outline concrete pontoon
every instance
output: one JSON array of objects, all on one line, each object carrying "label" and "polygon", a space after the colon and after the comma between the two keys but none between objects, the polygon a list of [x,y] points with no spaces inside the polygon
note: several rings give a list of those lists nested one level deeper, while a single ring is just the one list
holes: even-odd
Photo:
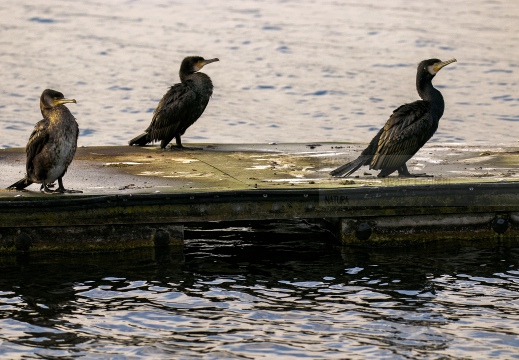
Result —
[{"label": "concrete pontoon", "polygon": [[[320,144],[239,144],[219,145],[195,144],[204,147],[203,151],[178,151],[160,150],[157,146],[137,147],[80,147],[63,181],[68,189],[82,190],[83,194],[45,194],[40,192],[38,184],[31,185],[27,191],[0,190],[0,252],[49,250],[70,251],[104,251],[156,245],[182,244],[183,224],[216,221],[291,219],[295,218],[326,220],[343,244],[359,246],[400,246],[449,239],[474,239],[489,238],[515,241],[519,234],[519,148],[427,144],[408,164],[410,171],[430,173],[433,178],[400,178],[395,175],[382,179],[376,177],[376,172],[361,167],[350,179],[334,178],[328,175],[330,170],[358,156],[364,145],[324,143]],[[4,188],[25,175],[25,154],[23,149],[2,149],[0,153],[2,172],[0,187]]]}]

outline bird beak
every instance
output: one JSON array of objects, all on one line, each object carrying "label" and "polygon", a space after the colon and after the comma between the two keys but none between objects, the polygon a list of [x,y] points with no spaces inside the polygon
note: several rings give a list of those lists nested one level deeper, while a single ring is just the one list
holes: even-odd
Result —
[{"label": "bird beak", "polygon": [[452,59],[446,61],[440,62],[439,62],[433,65],[433,71],[436,73],[441,69],[447,65],[458,61],[454,58]]},{"label": "bird beak", "polygon": [[202,69],[207,64],[219,61],[218,57],[213,59],[211,59],[203,60],[198,62],[197,65],[198,70]]},{"label": "bird beak", "polygon": [[55,106],[62,104],[69,103],[76,103],[76,100],[74,99],[70,99],[63,98],[59,99],[54,99],[53,102]]}]

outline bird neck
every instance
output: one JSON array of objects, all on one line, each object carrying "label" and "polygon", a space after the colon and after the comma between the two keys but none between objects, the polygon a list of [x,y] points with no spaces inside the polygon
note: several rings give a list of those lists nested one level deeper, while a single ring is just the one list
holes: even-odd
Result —
[{"label": "bird neck", "polygon": [[180,71],[179,74],[180,79],[182,83],[186,82],[187,81],[205,77],[207,77],[208,76],[203,73],[199,72],[184,72]]},{"label": "bird neck", "polygon": [[442,95],[440,91],[433,86],[431,81],[425,81],[427,82],[417,83],[417,90],[420,97],[431,105],[431,112],[434,119],[438,120],[442,117],[444,110],[444,100]]},{"label": "bird neck", "polygon": [[198,91],[204,89],[212,91],[213,85],[211,80],[209,76],[205,74],[200,72],[190,74],[180,73],[180,78],[182,83],[187,85],[195,90],[193,91]]},{"label": "bird neck", "polygon": [[72,115],[66,106],[62,105],[60,105],[50,108],[42,108],[41,111],[44,118],[49,119],[50,123],[53,124],[61,123],[70,119],[74,119]]},{"label": "bird neck", "polygon": [[190,79],[195,73],[188,73],[180,71],[179,74],[180,79],[182,83],[184,83]]}]

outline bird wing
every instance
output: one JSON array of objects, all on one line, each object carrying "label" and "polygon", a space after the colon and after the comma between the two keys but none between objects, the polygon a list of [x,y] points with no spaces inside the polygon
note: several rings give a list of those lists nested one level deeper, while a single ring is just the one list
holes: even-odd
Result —
[{"label": "bird wing", "polygon": [[406,163],[427,141],[432,135],[433,131],[433,120],[430,114],[430,106],[427,102],[421,101],[417,101],[412,103],[403,105],[396,109],[386,123],[380,137],[377,150],[370,165],[371,169],[397,169]]},{"label": "bird wing", "polygon": [[179,132],[181,124],[191,117],[190,110],[192,110],[191,104],[196,100],[196,93],[184,84],[180,83],[171,87],[161,100],[156,109],[150,125],[146,131],[148,132],[152,141],[160,140],[171,134]]},{"label": "bird wing", "polygon": [[27,161],[26,166],[28,175],[32,172],[33,168],[33,161],[36,156],[40,153],[47,142],[49,138],[49,134],[47,130],[49,125],[49,119],[42,119],[35,125],[34,129],[31,134],[28,142],[26,146]]}]

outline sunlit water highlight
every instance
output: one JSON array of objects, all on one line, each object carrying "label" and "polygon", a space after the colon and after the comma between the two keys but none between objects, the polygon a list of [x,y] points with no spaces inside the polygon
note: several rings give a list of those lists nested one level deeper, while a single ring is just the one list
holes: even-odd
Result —
[{"label": "sunlit water highlight", "polygon": [[113,255],[60,255],[44,254],[18,258],[6,256],[1,258],[0,301],[0,358],[33,358],[80,357],[105,359],[238,358],[335,358],[370,359],[519,358],[519,253],[517,247],[479,242],[472,245],[426,246],[408,250],[380,251],[345,249],[336,246],[322,229],[296,222],[283,224],[243,225],[209,231],[192,227],[186,233],[188,238],[183,252],[143,250]]},{"label": "sunlit water highlight", "polygon": [[0,147],[24,146],[34,125],[41,117],[37,101],[43,89],[54,88],[77,100],[78,104],[69,106],[80,124],[80,145],[122,145],[147,127],[155,107],[167,88],[178,81],[178,68],[183,56],[197,54],[207,57],[219,57],[221,61],[204,68],[215,83],[214,95],[204,115],[185,135],[185,142],[244,143],[345,141],[368,142],[397,106],[417,99],[415,88],[415,69],[420,60],[433,57],[445,60],[456,56],[458,62],[443,69],[433,81],[446,98],[446,110],[438,131],[432,141],[449,142],[516,144],[519,137],[519,113],[517,44],[519,40],[519,3],[514,1],[462,0],[458,1],[410,2],[402,0],[378,1],[238,1],[218,0],[201,3],[168,0],[134,1],[117,0],[102,2],[87,0],[70,4],[55,0],[39,1],[20,0],[0,4],[2,51],[0,55]]}]

